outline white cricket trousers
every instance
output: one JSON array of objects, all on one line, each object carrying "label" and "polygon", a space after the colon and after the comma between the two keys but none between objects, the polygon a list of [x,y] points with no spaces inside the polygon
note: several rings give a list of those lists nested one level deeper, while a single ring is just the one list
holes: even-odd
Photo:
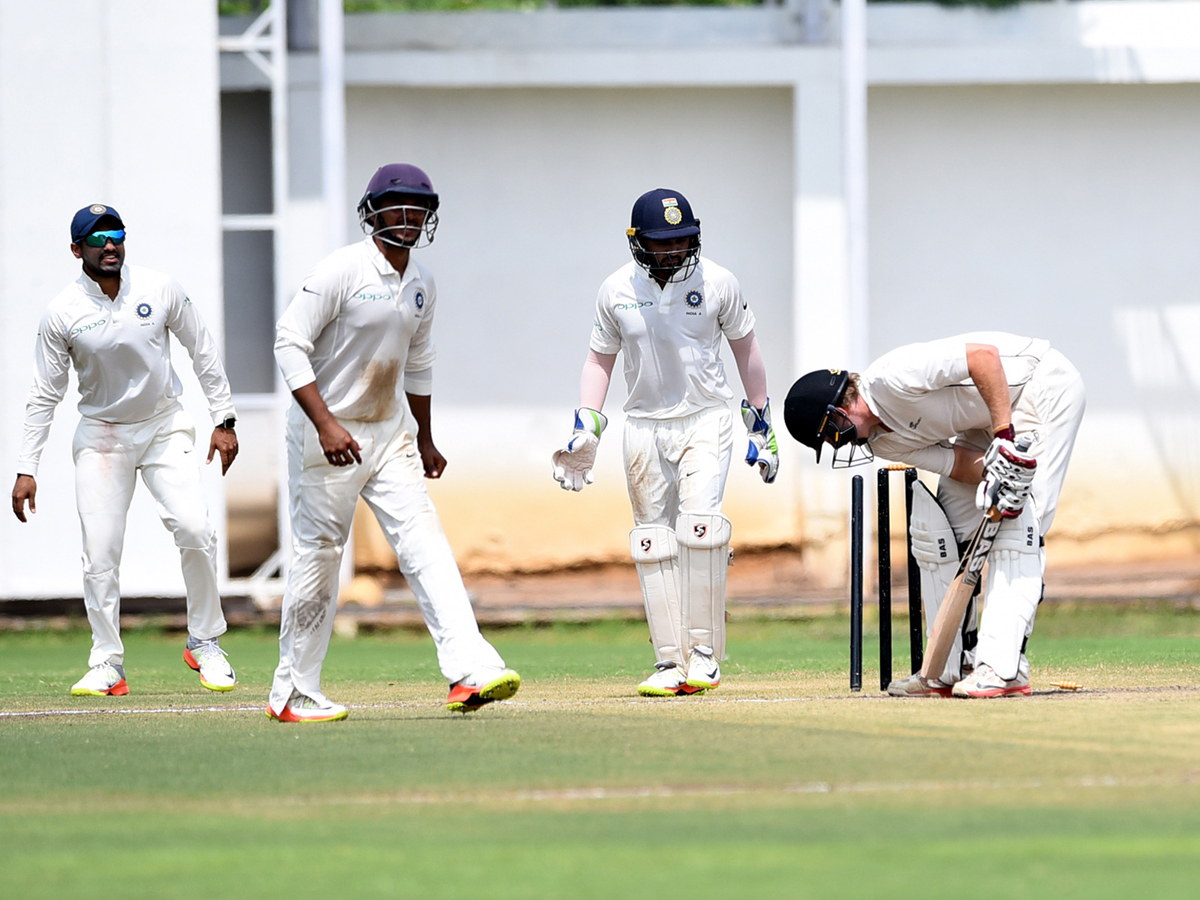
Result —
[{"label": "white cricket trousers", "polygon": [[119,577],[127,515],[139,472],[156,503],[158,513],[179,547],[187,601],[188,630],[191,637],[203,640],[215,638],[227,631],[218,589],[215,531],[209,518],[201,480],[193,421],[179,404],[143,422],[125,425],[107,423],[84,416],[76,429],[73,444],[77,504],[82,530],[85,609],[94,635],[89,667],[109,661],[122,666],[125,658],[119,627],[120,597]]},{"label": "white cricket trousers", "polygon": [[[1002,678],[1015,678],[1023,641],[1031,632],[1042,588],[1046,557],[1041,542],[1051,528],[1073,448],[1086,406],[1085,390],[1078,370],[1060,353],[1052,348],[1037,366],[1013,409],[1013,428],[1018,435],[1036,433],[1037,438],[1029,450],[1038,462],[1028,505],[1021,517],[1004,522],[990,556],[975,664],[990,664]],[[937,496],[960,543],[970,535],[983,516],[974,503],[976,487],[941,478]],[[1032,530],[1032,543],[1024,533]]]},{"label": "white cricket trousers", "polygon": [[497,652],[481,635],[449,543],[425,487],[423,467],[414,440],[401,416],[380,422],[340,421],[360,445],[362,463],[336,468],[326,460],[315,428],[295,403],[288,412],[286,433],[289,471],[289,497],[293,551],[281,613],[280,656],[269,699],[270,708],[279,714],[295,691],[319,698],[321,670],[331,635],[338,594],[338,575],[343,549],[351,529],[357,498],[361,495],[375,515],[418,602],[423,618],[435,643],[440,669],[452,683],[483,667],[505,665]]},{"label": "white cricket trousers", "polygon": [[623,438],[623,452],[629,493],[635,523],[639,525],[661,525],[674,529],[679,512],[711,513],[720,511],[732,453],[733,417],[727,407],[721,406],[676,419],[660,420],[627,417]]}]

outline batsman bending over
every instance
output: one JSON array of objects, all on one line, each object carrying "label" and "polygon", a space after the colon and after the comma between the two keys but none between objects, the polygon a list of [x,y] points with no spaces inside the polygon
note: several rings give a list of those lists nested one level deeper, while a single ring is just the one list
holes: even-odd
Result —
[{"label": "batsman bending over", "polygon": [[[1084,387],[1077,369],[1046,341],[997,332],[982,332],[897,348],[875,361],[861,375],[835,370],[812,371],[794,383],[785,405],[785,422],[793,438],[816,450],[818,463],[823,444],[834,446],[833,468],[869,462],[875,454],[940,475],[936,499],[920,482],[915,485],[911,521],[912,551],[920,566],[928,629],[957,573],[962,547],[988,510],[998,509],[1003,519],[989,558],[985,608],[976,634],[974,607],[968,609],[943,671],[892,682],[887,691],[894,696],[950,696],[984,698],[1030,693],[1029,666],[1024,651],[1042,595],[1045,566],[1044,539],[1050,528],[1085,405]],[[1018,434],[1033,441],[1024,453],[1015,444]]]},{"label": "batsman bending over", "polygon": [[728,340],[748,396],[741,411],[750,435],[746,463],[758,466],[764,482],[772,483],[778,470],[777,448],[769,414],[765,368],[754,332],[755,320],[732,273],[700,255],[700,224],[682,193],[659,188],[641,196],[634,205],[627,235],[634,259],[608,277],[599,290],[594,328],[581,379],[581,399],[571,439],[553,456],[554,476],[564,489],[579,491],[589,482],[598,442],[607,422],[601,411],[618,351],[624,351],[628,399],[625,405],[624,460],[636,527],[630,532],[631,550],[639,576],[656,660],[655,672],[638,687],[642,696],[691,694],[718,687],[725,650],[725,588],[732,526],[720,510],[733,443],[730,391],[718,350],[722,334]]}]

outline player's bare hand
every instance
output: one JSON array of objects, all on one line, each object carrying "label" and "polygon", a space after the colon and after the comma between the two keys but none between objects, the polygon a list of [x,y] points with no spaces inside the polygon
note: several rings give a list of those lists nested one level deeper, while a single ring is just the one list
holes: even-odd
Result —
[{"label": "player's bare hand", "polygon": [[222,475],[225,475],[237,456],[239,448],[235,430],[218,427],[212,433],[207,461],[210,465],[215,455],[219,453],[222,466]]},{"label": "player's bare hand", "polygon": [[18,475],[14,487],[12,494],[13,511],[20,522],[27,522],[24,507],[27,500],[30,513],[36,513],[36,492],[37,488],[36,481],[33,476],[25,475]]},{"label": "player's bare hand", "polygon": [[447,465],[447,460],[437,449],[431,440],[426,441],[418,440],[418,446],[424,471],[426,477],[432,479],[440,478]]},{"label": "player's bare hand", "polygon": [[318,431],[319,438],[325,456],[331,465],[338,467],[346,466],[355,463],[361,464],[361,446],[346,429],[335,420],[332,420]]}]

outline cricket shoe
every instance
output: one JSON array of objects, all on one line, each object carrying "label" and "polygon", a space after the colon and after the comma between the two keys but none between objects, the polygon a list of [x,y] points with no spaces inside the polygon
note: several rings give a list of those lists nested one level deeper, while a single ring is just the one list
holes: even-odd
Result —
[{"label": "cricket shoe", "polygon": [[721,675],[719,663],[714,658],[712,648],[704,645],[698,645],[691,650],[686,680],[686,686],[694,690],[710,690],[715,689],[720,685]]},{"label": "cricket shoe", "polygon": [[188,644],[183,653],[183,660],[191,668],[199,672],[201,685],[212,691],[224,692],[233,690],[237,682],[235,673],[227,659],[227,653],[220,648],[216,638],[202,641],[189,638]]},{"label": "cricket shoe", "polygon": [[687,675],[681,666],[672,661],[656,663],[654,673],[639,685],[638,690],[639,695],[647,697],[661,697],[702,693],[705,689],[691,687],[688,683]]},{"label": "cricket shoe", "polygon": [[953,688],[953,696],[963,698],[989,698],[1022,695],[1029,695],[1031,690],[1028,674],[1019,669],[1016,678],[1009,680],[1002,679],[987,663],[980,665],[972,674],[955,684]]},{"label": "cricket shoe", "polygon": [[345,720],[349,714],[346,707],[331,701],[323,695],[319,694],[314,698],[294,691],[281,713],[276,714],[268,704],[266,713],[269,718],[286,723],[318,723]]},{"label": "cricket shoe", "polygon": [[940,697],[947,698],[952,695],[953,686],[944,683],[937,679],[924,679],[918,671],[907,678],[895,680],[888,685],[887,692],[890,696],[901,697]]},{"label": "cricket shoe", "polygon": [[486,667],[452,684],[446,704],[448,710],[466,713],[477,709],[492,702],[511,698],[519,689],[521,682],[520,675],[511,669],[496,667]]},{"label": "cricket shoe", "polygon": [[106,695],[119,696],[128,694],[129,690],[122,666],[106,662],[92,667],[71,689],[71,696],[102,696]]}]

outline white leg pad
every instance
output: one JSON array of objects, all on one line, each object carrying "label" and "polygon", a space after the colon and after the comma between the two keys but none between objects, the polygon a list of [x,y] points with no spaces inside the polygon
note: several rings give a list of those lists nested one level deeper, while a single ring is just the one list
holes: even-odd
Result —
[{"label": "white leg pad", "polygon": [[675,527],[680,549],[681,594],[684,634],[686,652],[698,645],[711,647],[715,660],[725,659],[726,630],[725,625],[725,595],[731,533],[731,522],[721,513],[680,513]]},{"label": "white leg pad", "polygon": [[1010,680],[1016,677],[1020,661],[1022,644],[1032,624],[1042,590],[1043,552],[1036,518],[1030,503],[1019,517],[1006,523],[1001,529],[989,557],[986,584],[986,600],[981,621],[977,657],[977,663],[990,665],[1002,679]]},{"label": "white leg pad", "polygon": [[[959,555],[955,535],[944,510],[925,485],[918,481],[914,483],[910,532],[913,555],[919,566],[928,637],[946,593],[957,574]],[[944,671],[936,676],[943,684],[953,684],[961,678],[962,634],[961,627],[950,652]]]},{"label": "white leg pad", "polygon": [[672,662],[682,668],[687,665],[681,643],[683,632],[679,580],[679,548],[674,530],[662,525],[639,525],[630,532],[631,554],[636,566],[643,596],[648,624],[657,663]]}]

